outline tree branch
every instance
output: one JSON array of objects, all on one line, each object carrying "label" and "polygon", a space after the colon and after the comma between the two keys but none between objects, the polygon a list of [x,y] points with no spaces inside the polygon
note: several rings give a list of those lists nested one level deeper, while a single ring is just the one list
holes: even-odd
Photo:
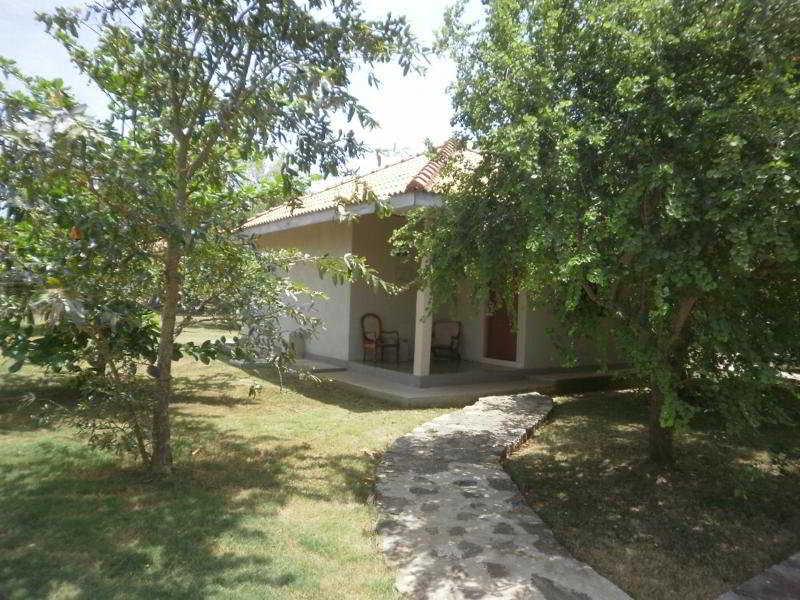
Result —
[{"label": "tree branch", "polygon": [[187,179],[191,177],[196,171],[204,165],[219,138],[228,127],[230,116],[235,113],[241,102],[246,96],[247,82],[253,55],[253,47],[248,43],[248,49],[244,59],[244,63],[235,90],[227,104],[220,112],[219,120],[215,131],[212,132],[200,151],[189,166],[187,174]]},{"label": "tree branch", "polygon": [[671,335],[669,341],[669,345],[671,346],[677,341],[697,302],[698,298],[694,296],[690,296],[685,298],[681,301],[677,312],[672,320]]}]

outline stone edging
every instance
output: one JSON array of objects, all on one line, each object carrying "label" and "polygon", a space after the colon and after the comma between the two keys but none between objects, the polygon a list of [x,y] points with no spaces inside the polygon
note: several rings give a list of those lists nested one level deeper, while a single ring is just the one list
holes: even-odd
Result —
[{"label": "stone edging", "polygon": [[376,493],[380,514],[378,527],[386,560],[397,570],[396,587],[400,592],[421,599],[501,598],[559,600],[630,600],[628,595],[588,566],[574,559],[558,544],[553,535],[526,503],[500,461],[527,439],[534,427],[543,421],[552,408],[552,399],[537,393],[486,397],[468,407],[432,420],[400,438],[387,450],[378,468]]},{"label": "stone edging", "polygon": [[800,598],[800,551],[782,562],[772,566],[762,573],[745,582],[732,591],[721,595],[717,600],[752,600],[765,599],[776,600],[780,599],[789,600]]}]

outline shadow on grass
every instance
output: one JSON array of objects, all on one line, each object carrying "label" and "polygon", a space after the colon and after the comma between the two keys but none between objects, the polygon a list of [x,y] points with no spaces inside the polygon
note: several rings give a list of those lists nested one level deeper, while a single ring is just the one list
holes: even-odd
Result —
[{"label": "shadow on grass", "polygon": [[[286,443],[286,439],[268,435],[252,435],[245,438],[226,433],[222,435],[205,421],[194,418],[176,408],[172,413],[177,417],[174,421],[176,463],[186,465],[196,480],[213,481],[218,477],[226,480],[232,477],[227,471],[232,468],[238,470],[240,475],[237,479],[243,488],[250,482],[258,482],[261,469],[268,468],[272,474],[269,489],[280,496],[281,502],[290,497],[301,497],[324,501],[334,501],[346,497],[364,503],[372,492],[372,477],[379,454],[336,454],[306,442]],[[239,467],[241,463],[246,463],[246,468]]]},{"label": "shadow on grass", "polygon": [[[145,472],[102,452],[94,451],[67,439],[67,431],[36,432],[37,427],[16,406],[23,394],[30,391],[62,400],[68,388],[40,377],[19,377],[11,388],[4,379],[0,399],[0,440],[5,443],[0,461],[0,598],[32,598],[52,595],[79,598],[195,598],[215,595],[264,597],[272,595],[313,594],[318,583],[305,558],[292,558],[293,541],[282,527],[278,512],[295,498],[340,505],[366,501],[373,490],[375,453],[340,451],[320,442],[288,439],[277,429],[264,432],[256,423],[238,422],[233,432],[218,421],[220,410],[203,411],[202,406],[250,404],[242,395],[240,371],[224,369],[180,377],[176,382],[177,396],[172,429],[177,471],[169,480],[154,480]],[[294,381],[288,384],[293,391],[358,412],[387,410],[388,405],[348,393],[328,384]],[[246,409],[235,419],[245,419],[258,410]],[[265,380],[277,384],[275,377]]]},{"label": "shadow on grass", "polygon": [[2,384],[0,388],[0,436],[10,435],[15,432],[30,431],[43,428],[32,416],[32,412],[36,412],[35,407],[27,405],[26,398],[31,395],[37,401],[54,401],[64,404],[74,403],[79,398],[79,392],[77,386],[72,384],[70,378],[66,376],[60,376],[44,377],[37,373],[33,374],[14,375],[2,372]]},{"label": "shadow on grass", "polygon": [[280,536],[271,534],[270,520],[291,497],[331,500],[343,494],[363,501],[371,488],[364,475],[372,470],[372,458],[321,454],[305,443],[289,443],[265,434],[245,438],[218,430],[206,421],[178,414],[174,424],[175,451],[181,453],[178,469],[170,480],[153,480],[139,468],[125,468],[108,455],[78,445],[46,440],[29,443],[23,459],[0,465],[0,597],[19,598],[43,597],[56,590],[76,598],[197,598],[221,591],[231,594],[238,586],[275,592],[304,578],[304,573],[282,557]]},{"label": "shadow on grass", "polygon": [[7,400],[16,400],[27,394],[32,393],[43,399],[72,399],[77,398],[78,392],[77,386],[72,384],[73,379],[66,375],[58,375],[46,376],[40,372],[18,375],[0,371],[2,382],[0,386],[0,401]]},{"label": "shadow on grass", "polygon": [[234,384],[242,377],[237,377],[235,372],[221,371],[213,371],[209,369],[207,373],[201,370],[195,375],[189,376],[175,376],[173,380],[174,403],[203,404],[214,406],[226,406],[230,407],[249,403],[248,398],[236,393],[233,389]]},{"label": "shadow on grass", "polygon": [[796,426],[766,428],[759,432],[734,437],[706,422],[697,422],[695,430],[676,436],[676,466],[666,471],[647,461],[646,399],[634,393],[606,393],[572,397],[556,405],[549,423],[540,430],[530,444],[511,459],[508,468],[533,507],[572,553],[605,574],[637,598],[711,598],[800,549],[800,459],[789,459],[782,467],[774,461],[775,449],[800,448],[800,434]]},{"label": "shadow on grass", "polygon": [[[166,482],[151,481],[138,469],[121,469],[112,460],[82,447],[65,447],[62,443],[39,442],[33,450],[33,460],[0,469],[0,477],[4,481],[0,507],[5,522],[0,540],[0,589],[10,597],[43,597],[51,590],[61,588],[77,592],[76,597],[197,597],[224,581],[228,586],[244,576],[269,587],[291,579],[291,574],[274,571],[267,559],[241,553],[229,554],[216,547],[222,534],[248,535],[242,516],[266,506],[276,509],[286,498],[281,484],[285,454],[295,451],[289,447],[262,456],[242,441],[227,437],[219,441],[221,455],[195,462]],[[253,492],[240,494],[245,487]]]},{"label": "shadow on grass", "polygon": [[224,393],[235,384],[241,384],[243,378],[247,377],[252,378],[253,383],[260,382],[283,388],[284,391],[298,394],[325,404],[331,404],[352,412],[363,413],[407,410],[407,408],[343,388],[327,378],[327,374],[323,373],[316,375],[317,380],[295,374],[284,374],[282,379],[273,368],[237,365],[226,363],[228,370],[205,373],[201,367],[197,374],[174,376],[175,403],[200,404],[223,406],[233,406],[251,403],[249,399],[236,392]]},{"label": "shadow on grass", "polygon": [[322,403],[335,405],[346,410],[359,413],[368,412],[378,412],[410,410],[409,408],[394,404],[382,399],[375,398],[344,388],[329,380],[324,372],[316,376],[322,381],[316,381],[289,374],[284,376],[282,382],[275,370],[262,367],[241,366],[236,368],[251,376],[277,386],[283,385],[285,389]]},{"label": "shadow on grass", "polygon": [[221,318],[211,319],[197,321],[193,321],[189,329],[207,329],[217,331],[224,331],[226,335],[230,336],[230,334],[238,335],[238,329],[236,326],[236,320],[227,321]]}]

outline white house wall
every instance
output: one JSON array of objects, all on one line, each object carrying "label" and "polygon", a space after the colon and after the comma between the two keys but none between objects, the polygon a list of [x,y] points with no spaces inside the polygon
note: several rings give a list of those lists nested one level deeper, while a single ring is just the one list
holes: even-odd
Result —
[{"label": "white house wall", "polygon": [[[529,300],[524,330],[518,333],[524,336],[525,353],[523,367],[527,369],[544,370],[558,369],[564,367],[564,357],[557,341],[566,334],[559,334],[560,328],[554,316],[547,310],[533,307]],[[457,320],[462,323],[462,342],[461,351],[463,359],[478,362],[483,359],[485,350],[483,321],[486,312],[475,305],[468,290],[462,290],[459,294],[456,306],[436,308],[435,318]],[[578,365],[585,366],[599,364],[602,354],[585,342],[577,344]]]},{"label": "white house wall", "polygon": [[[553,314],[546,310],[531,308],[528,315],[526,341],[527,345],[526,362],[526,367],[534,369],[552,369],[564,367],[564,357],[560,348],[568,344],[566,334],[557,322]],[[608,356],[604,356],[603,350],[594,346],[588,339],[577,340],[574,350],[578,366],[598,366],[605,360],[611,363],[619,362],[613,351]]]},{"label": "white house wall", "polygon": [[[322,319],[322,327],[314,338],[305,340],[305,352],[343,360],[348,358],[350,327],[350,283],[336,285],[328,278],[321,278],[316,267],[307,263],[293,268],[289,275],[295,281],[316,290],[324,292],[328,296],[327,300],[317,299],[312,302],[307,297],[300,300],[300,304],[311,314]],[[257,238],[258,246],[265,248],[294,248],[313,255],[322,255],[328,253],[333,256],[340,256],[352,251],[353,233],[353,224],[328,222],[285,231],[277,231]],[[287,319],[282,325],[288,334],[297,327],[292,321]]]},{"label": "white house wall", "polygon": [[563,366],[563,357],[554,340],[554,330],[558,330],[556,321],[552,314],[548,311],[538,308],[530,307],[528,315],[526,338],[526,368],[537,369],[549,369]]},{"label": "white house wall", "polygon": [[[415,305],[416,293],[413,289],[392,297],[363,283],[336,285],[329,279],[320,277],[316,268],[311,265],[299,265],[289,274],[293,279],[327,295],[328,300],[301,300],[301,306],[322,320],[323,325],[316,337],[305,341],[305,351],[320,356],[343,360],[361,360],[362,354],[360,320],[363,314],[371,312],[380,315],[386,330],[398,330],[401,338],[408,339],[408,346],[403,345],[403,360],[414,343]],[[325,222],[258,236],[260,247],[295,248],[311,254],[340,256],[348,252],[365,257],[386,281],[402,285],[414,279],[413,267],[404,261],[390,255],[389,239],[391,232],[404,223],[404,217],[396,215],[382,220],[373,214],[362,216],[351,222]],[[562,368],[564,361],[555,340],[559,335],[556,321],[549,311],[533,307],[534,303],[529,301],[524,333],[524,368],[542,370]],[[459,320],[462,324],[462,359],[480,363],[484,354],[483,323],[485,312],[472,302],[467,289],[460,293],[455,306],[436,309],[433,318]],[[579,365],[599,364],[600,353],[584,343],[579,345],[578,353]],[[288,321],[283,324],[288,334],[297,326]]]},{"label": "white house wall", "polygon": [[438,307],[435,312],[435,320],[456,320],[461,322],[462,328],[461,350],[462,359],[479,363],[483,355],[483,346],[481,322],[483,318],[483,311],[479,310],[472,302],[467,292],[462,291],[459,295],[456,305],[451,307]]},{"label": "white house wall", "polygon": [[[381,291],[373,289],[362,282],[354,282],[351,287],[350,312],[349,352],[351,360],[361,360],[363,354],[361,342],[361,330],[360,319],[366,313],[375,313],[382,319],[384,330],[397,330],[401,338],[408,340],[408,346],[403,345],[401,359],[408,359],[408,348],[413,348],[416,291],[411,290],[395,295],[388,295]],[[384,280],[400,285],[408,283],[414,276],[413,267],[400,259],[390,255],[389,235],[406,220],[398,215],[382,219],[374,215],[366,215],[353,222],[353,243],[352,250],[354,254],[365,258],[370,266],[376,269]],[[395,356],[387,354],[386,359],[393,360]]]}]

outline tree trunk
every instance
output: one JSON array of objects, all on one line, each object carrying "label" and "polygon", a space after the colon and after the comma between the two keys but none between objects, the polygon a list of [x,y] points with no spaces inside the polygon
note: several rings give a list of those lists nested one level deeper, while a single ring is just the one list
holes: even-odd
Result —
[{"label": "tree trunk", "polygon": [[176,318],[181,289],[181,281],[180,262],[186,241],[183,221],[188,201],[188,149],[186,140],[179,128],[172,132],[176,138],[175,172],[176,178],[175,201],[172,223],[173,229],[167,239],[167,245],[164,262],[164,291],[161,314],[161,327],[158,356],[158,386],[156,404],[153,414],[153,441],[151,467],[154,472],[161,474],[170,474],[172,465],[171,434],[169,414],[169,407],[172,395],[172,381],[171,370],[174,351]]},{"label": "tree trunk", "polygon": [[655,383],[651,388],[649,403],[649,456],[652,461],[658,464],[667,465],[673,463],[673,430],[662,426],[660,421],[661,413],[664,402],[664,397],[662,392]]},{"label": "tree trunk", "polygon": [[169,408],[172,392],[171,370],[174,347],[174,336],[177,308],[180,290],[180,274],[179,270],[180,250],[177,241],[170,239],[167,246],[164,268],[165,288],[161,314],[161,327],[158,357],[158,391],[153,416],[153,443],[151,464],[154,472],[167,474],[171,472],[172,456],[170,441],[171,436],[169,414]]},{"label": "tree trunk", "polygon": [[[680,388],[678,383],[685,379],[686,352],[688,347],[688,343],[685,331],[687,324],[698,301],[698,297],[693,295],[687,295],[680,300],[674,311],[667,348],[665,367],[670,371],[672,384]],[[657,464],[670,465],[674,461],[673,442],[673,428],[663,427],[661,423],[661,415],[665,399],[664,393],[657,378],[653,378],[651,385],[649,404],[649,458]]]}]

